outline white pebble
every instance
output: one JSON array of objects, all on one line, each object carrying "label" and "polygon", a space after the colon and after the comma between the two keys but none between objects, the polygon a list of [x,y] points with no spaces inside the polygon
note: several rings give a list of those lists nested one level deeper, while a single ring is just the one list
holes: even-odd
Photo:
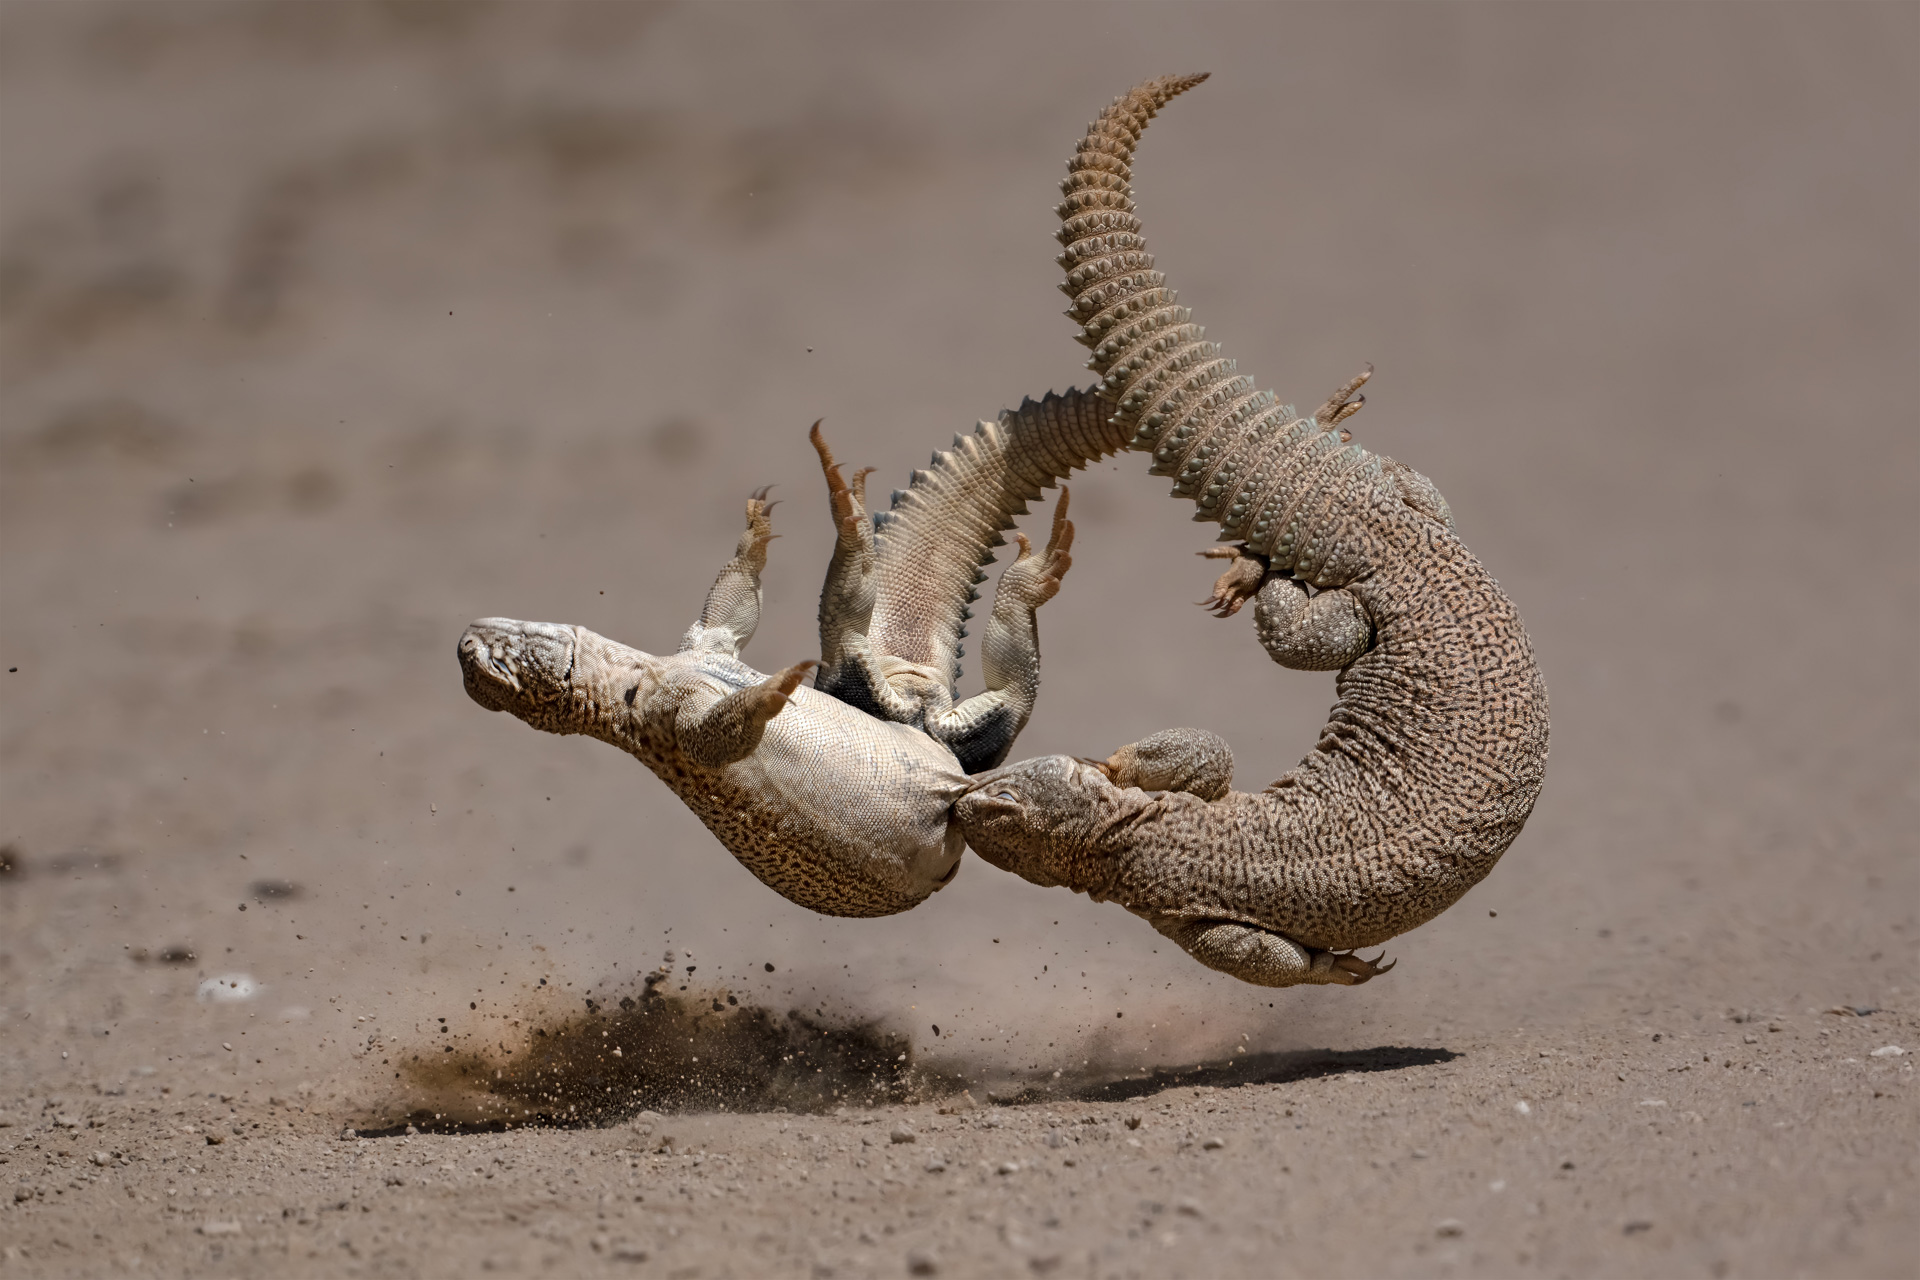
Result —
[{"label": "white pebble", "polygon": [[1891,1058],[1905,1055],[1907,1051],[1899,1046],[1890,1044],[1871,1051],[1869,1056],[1876,1058]]}]

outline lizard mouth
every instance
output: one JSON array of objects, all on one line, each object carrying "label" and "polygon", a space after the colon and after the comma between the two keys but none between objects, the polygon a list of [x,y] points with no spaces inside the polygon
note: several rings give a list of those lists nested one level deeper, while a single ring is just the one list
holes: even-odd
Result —
[{"label": "lizard mouth", "polygon": [[461,636],[457,653],[469,697],[492,710],[510,712],[526,701],[570,689],[579,646],[575,627],[490,617],[472,623]]}]

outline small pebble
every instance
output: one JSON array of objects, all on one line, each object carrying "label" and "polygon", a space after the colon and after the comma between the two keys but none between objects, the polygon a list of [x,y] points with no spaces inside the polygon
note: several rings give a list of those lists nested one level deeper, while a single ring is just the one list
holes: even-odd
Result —
[{"label": "small pebble", "polygon": [[1428,1159],[1430,1154],[1426,1149],[1420,1148],[1416,1148],[1410,1153],[1414,1159]]},{"label": "small pebble", "polygon": [[936,1155],[928,1160],[925,1166],[925,1170],[930,1173],[937,1173],[944,1172],[947,1167],[946,1162],[940,1157]]},{"label": "small pebble", "polygon": [[1191,1198],[1183,1198],[1176,1202],[1176,1212],[1182,1215],[1197,1218],[1205,1218],[1204,1208],[1198,1200]]},{"label": "small pebble", "polygon": [[210,1146],[221,1145],[226,1140],[225,1135],[214,1132],[209,1132],[204,1135],[206,1144]]},{"label": "small pebble", "polygon": [[1531,1106],[1527,1101],[1522,1100],[1515,1103],[1514,1110],[1522,1116],[1531,1114]]},{"label": "small pebble", "polygon": [[917,1135],[909,1128],[903,1125],[894,1128],[890,1133],[890,1141],[894,1144],[908,1144],[917,1142]]},{"label": "small pebble", "polygon": [[909,1274],[913,1276],[928,1276],[937,1275],[939,1268],[938,1259],[929,1251],[921,1250],[912,1250],[906,1256],[906,1265]]},{"label": "small pebble", "polygon": [[1869,1056],[1876,1058],[1888,1058],[1904,1056],[1907,1051],[1899,1046],[1890,1044],[1871,1051]]},{"label": "small pebble", "polygon": [[1750,1045],[1758,1043],[1758,1037],[1750,1033],[1743,1036],[1743,1043]]},{"label": "small pebble", "polygon": [[1441,1221],[1436,1225],[1435,1232],[1437,1236],[1444,1238],[1454,1238],[1464,1235],[1465,1227],[1461,1220],[1449,1218]]},{"label": "small pebble", "polygon": [[1633,1220],[1626,1223],[1623,1228],[1623,1234],[1632,1235],[1651,1230],[1653,1223],[1647,1220]]},{"label": "small pebble", "polygon": [[111,1161],[111,1157],[108,1152],[99,1151],[92,1154],[89,1158],[94,1165],[101,1167],[107,1166]]},{"label": "small pebble", "polygon": [[1222,1148],[1226,1145],[1224,1139],[1217,1136],[1207,1138],[1203,1141],[1202,1146],[1204,1150],[1217,1150]]},{"label": "small pebble", "polygon": [[1000,1164],[996,1169],[996,1173],[1000,1175],[1010,1175],[1016,1173],[1020,1170],[1020,1166],[1018,1162],[1014,1161],[1007,1161]]},{"label": "small pebble", "polygon": [[1126,1127],[1130,1130],[1137,1130],[1143,1125],[1143,1117],[1136,1114],[1127,1117],[1125,1121]]}]

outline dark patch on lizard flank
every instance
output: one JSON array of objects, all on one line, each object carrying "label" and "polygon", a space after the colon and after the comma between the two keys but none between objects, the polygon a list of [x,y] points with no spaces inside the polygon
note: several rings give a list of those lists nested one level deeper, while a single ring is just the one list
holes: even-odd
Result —
[{"label": "dark patch on lizard flank", "polygon": [[830,695],[842,702],[877,719],[886,721],[889,717],[875,691],[869,682],[867,670],[863,664],[851,662],[830,671],[824,666],[818,669],[815,682],[816,690]]},{"label": "dark patch on lizard flank", "polygon": [[623,696],[625,704],[630,708],[635,705],[638,690],[639,686],[636,684],[628,688]]},{"label": "dark patch on lizard flank", "polygon": [[984,719],[965,736],[945,741],[945,745],[955,754],[964,772],[970,775],[994,768],[1005,760],[1021,727],[1014,713],[1007,709],[1001,709]]}]

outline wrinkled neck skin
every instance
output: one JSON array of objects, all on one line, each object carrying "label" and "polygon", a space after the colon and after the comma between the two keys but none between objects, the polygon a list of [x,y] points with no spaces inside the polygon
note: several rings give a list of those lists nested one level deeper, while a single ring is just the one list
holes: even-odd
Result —
[{"label": "wrinkled neck skin", "polygon": [[468,694],[481,705],[512,714],[538,730],[558,734],[584,734],[627,750],[634,749],[628,735],[667,694],[665,660],[621,644],[578,626],[491,618],[472,623],[460,640],[459,655]]}]

